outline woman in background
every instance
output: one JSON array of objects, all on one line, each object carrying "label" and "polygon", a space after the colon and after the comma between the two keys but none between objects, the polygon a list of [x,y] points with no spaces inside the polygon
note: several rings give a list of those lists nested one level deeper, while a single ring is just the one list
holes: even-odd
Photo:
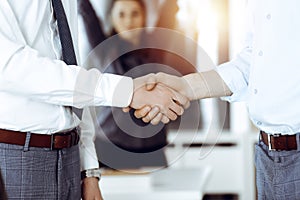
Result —
[{"label": "woman in background", "polygon": [[[117,58],[105,69],[100,69],[101,71],[113,73],[122,75],[126,73],[127,76],[136,77],[144,75],[149,73],[162,71],[178,75],[182,74],[168,68],[162,68],[162,65],[157,65],[152,63],[157,63],[168,65],[168,63],[164,63],[164,56],[169,53],[162,50],[147,48],[138,48],[141,46],[146,46],[155,39],[161,39],[161,43],[165,39],[155,36],[155,32],[149,33],[142,29],[146,23],[146,10],[143,1],[139,0],[114,0],[111,7],[110,14],[112,26],[112,33],[108,36],[105,35],[102,27],[102,23],[98,18],[92,6],[88,0],[79,0],[79,13],[81,14],[89,43],[92,49],[111,36],[115,36],[109,49],[100,52],[96,55],[101,61]],[[153,126],[135,118],[132,111],[129,115],[118,109],[101,107],[103,108],[97,108],[96,113],[97,137],[95,142],[99,157],[100,165],[116,169],[148,167],[163,167],[167,166],[167,161],[164,152],[164,148],[167,144],[166,135],[167,131],[164,125]],[[189,69],[183,69],[183,74],[194,72],[194,68],[191,65]],[[132,49],[138,49],[122,55],[122,49]],[[140,69],[141,65],[152,64]],[[177,58],[174,54],[174,58]]]}]

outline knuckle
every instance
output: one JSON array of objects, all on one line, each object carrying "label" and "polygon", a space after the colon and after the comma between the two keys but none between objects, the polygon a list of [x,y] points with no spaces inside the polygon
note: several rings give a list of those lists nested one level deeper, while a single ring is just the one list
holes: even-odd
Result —
[{"label": "knuckle", "polygon": [[170,120],[168,120],[170,119],[164,116],[162,120],[163,123],[165,124],[169,123]]},{"label": "knuckle", "polygon": [[160,122],[157,120],[153,120],[150,122],[154,125],[156,125]]},{"label": "knuckle", "polygon": [[146,116],[147,117],[143,117],[142,120],[146,123],[150,122],[149,121],[148,117]]},{"label": "knuckle", "polygon": [[173,114],[170,114],[169,118],[173,121],[177,119],[177,115],[176,115],[172,113]]},{"label": "knuckle", "polygon": [[174,122],[177,118],[177,115],[175,115],[173,119]]},{"label": "knuckle", "polygon": [[137,118],[141,118],[141,115],[139,111],[135,111],[134,114],[135,117]]},{"label": "knuckle", "polygon": [[152,120],[151,123],[153,125],[157,125],[159,123],[157,122]]},{"label": "knuckle", "polygon": [[179,115],[182,115],[184,112],[184,110],[181,106],[180,108]]}]

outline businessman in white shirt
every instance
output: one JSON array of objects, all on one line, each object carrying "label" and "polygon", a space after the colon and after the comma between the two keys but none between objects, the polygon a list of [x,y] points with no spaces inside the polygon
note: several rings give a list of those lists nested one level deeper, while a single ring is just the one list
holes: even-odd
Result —
[{"label": "businessman in white shirt", "polygon": [[[187,96],[191,100],[213,97],[223,97],[230,102],[246,100],[250,117],[253,123],[260,131],[260,139],[256,147],[256,174],[258,199],[300,199],[300,192],[299,188],[300,182],[300,145],[299,141],[300,125],[300,62],[299,58],[300,44],[300,1],[295,0],[277,1],[248,0],[248,30],[245,41],[244,49],[231,61],[221,65],[212,71],[187,75],[182,78],[160,73],[156,75],[156,81],[167,85]],[[154,116],[145,116],[147,112],[140,111],[135,113],[139,117],[144,117],[144,121],[150,121]]]},{"label": "businessman in white shirt", "polygon": [[[0,4],[0,104],[0,184],[1,195],[9,199],[81,199],[80,180],[82,176],[83,199],[102,199],[98,183],[100,176],[98,168],[98,161],[93,142],[94,132],[89,109],[84,109],[82,121],[71,111],[75,108],[86,108],[90,106],[108,106],[140,108],[146,105],[159,105],[164,115],[173,120],[184,111],[182,107],[188,105],[187,99],[174,91],[163,86],[156,87],[153,91],[146,91],[144,85],[144,78],[135,79],[111,74],[102,74],[96,70],[86,70],[74,64],[68,64],[68,55],[65,50],[73,49],[74,58],[77,53],[77,1],[62,0],[62,5],[60,0],[9,0],[2,0]],[[71,36],[66,39],[66,34],[61,33],[68,30]],[[66,20],[68,25],[67,30],[58,24],[66,24]],[[63,41],[69,41],[68,46],[64,46]],[[54,8],[54,2],[58,5]],[[80,169],[82,173],[80,178]]]}]

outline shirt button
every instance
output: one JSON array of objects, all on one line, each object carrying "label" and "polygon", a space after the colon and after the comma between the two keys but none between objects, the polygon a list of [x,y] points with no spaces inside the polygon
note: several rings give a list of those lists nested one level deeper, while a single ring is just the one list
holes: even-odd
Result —
[{"label": "shirt button", "polygon": [[261,56],[263,56],[263,51],[259,51],[258,55]]},{"label": "shirt button", "polygon": [[256,89],[254,89],[254,94],[257,94],[258,92],[258,90]]},{"label": "shirt button", "polygon": [[258,121],[257,124],[258,125],[262,125],[262,122]]},{"label": "shirt button", "polygon": [[269,21],[271,18],[271,14],[267,14],[266,17]]}]

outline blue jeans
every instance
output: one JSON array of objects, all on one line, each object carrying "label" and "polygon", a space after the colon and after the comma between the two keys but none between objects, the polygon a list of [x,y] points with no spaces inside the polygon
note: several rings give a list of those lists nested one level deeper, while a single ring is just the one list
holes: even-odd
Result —
[{"label": "blue jeans", "polygon": [[[256,174],[256,178],[258,197],[259,200],[300,200],[300,158],[299,139],[297,138],[298,150],[286,151],[269,151],[267,146],[261,141],[255,146],[255,156]],[[296,136],[299,137],[299,134]]]}]

